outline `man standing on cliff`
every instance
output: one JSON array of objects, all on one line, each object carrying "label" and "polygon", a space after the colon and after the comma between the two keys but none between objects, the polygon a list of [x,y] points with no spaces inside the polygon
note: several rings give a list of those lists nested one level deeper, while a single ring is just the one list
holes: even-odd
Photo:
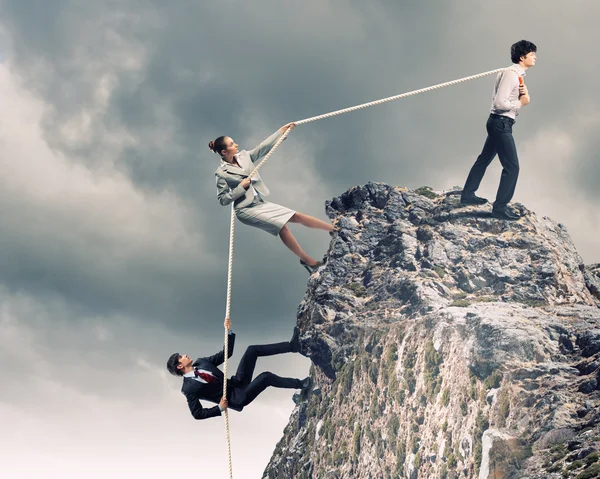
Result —
[{"label": "man standing on cliff", "polygon": [[[198,420],[218,416],[228,407],[239,412],[269,386],[280,388],[297,389],[307,390],[313,384],[310,376],[303,380],[278,376],[270,372],[263,372],[253,379],[257,358],[285,353],[300,351],[299,330],[296,326],[292,340],[273,344],[249,346],[240,361],[235,375],[228,379],[227,388],[227,398],[222,398],[224,375],[217,367],[224,362],[225,356],[224,349],[215,355],[198,359],[194,362],[189,356],[175,353],[170,356],[167,363],[167,368],[170,373],[183,378],[182,392],[186,397],[190,411],[193,417]],[[232,356],[235,342],[235,335],[231,330],[230,319],[226,317],[224,325],[228,332],[228,358]],[[203,408],[199,400],[205,400],[218,404],[210,408]]]},{"label": "man standing on cliff", "polygon": [[527,69],[535,65],[537,46],[531,42],[522,40],[511,46],[511,59],[514,65],[498,74],[494,88],[491,110],[486,126],[488,135],[482,151],[470,171],[461,195],[461,204],[468,205],[475,205],[486,204],[488,200],[475,195],[487,168],[497,153],[503,168],[500,183],[492,211],[493,217],[513,221],[521,217],[507,208],[514,194],[519,171],[518,157],[512,131],[512,127],[521,107],[530,103],[530,97],[527,88],[523,81]]}]

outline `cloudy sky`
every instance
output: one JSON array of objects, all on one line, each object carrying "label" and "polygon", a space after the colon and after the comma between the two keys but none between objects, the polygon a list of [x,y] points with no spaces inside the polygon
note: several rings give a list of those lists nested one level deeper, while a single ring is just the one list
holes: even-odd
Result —
[{"label": "cloudy sky", "polygon": [[[202,467],[206,477],[228,476],[222,420],[194,421],[179,390],[181,381],[168,375],[163,364],[175,350],[199,357],[221,349],[225,297],[229,210],[216,202],[213,172],[219,159],[207,149],[207,142],[221,135],[230,135],[244,148],[250,148],[287,122],[508,65],[510,44],[525,37],[538,45],[538,64],[526,76],[532,99],[514,127],[522,170],[514,201],[566,225],[586,263],[600,262],[600,191],[597,26],[600,4],[592,0],[479,2],[458,0],[452,2],[308,0],[304,2],[209,0],[148,1],[0,0],[0,416],[0,477],[160,478]],[[261,173],[271,190],[271,200],[324,219],[324,202],[353,186],[376,180],[411,188],[427,185],[439,190],[462,184],[483,143],[493,78],[486,78],[296,128]],[[277,238],[237,223],[232,318],[239,344],[232,369],[248,344],[289,339],[297,310],[308,276]],[[230,413],[235,478],[260,477],[293,407],[290,392],[268,391],[242,413]],[[292,354],[258,364],[284,375],[306,376],[310,362]],[[292,227],[303,247],[316,258],[326,253],[328,234]],[[490,169],[479,192],[493,199],[501,171],[497,162]]]}]

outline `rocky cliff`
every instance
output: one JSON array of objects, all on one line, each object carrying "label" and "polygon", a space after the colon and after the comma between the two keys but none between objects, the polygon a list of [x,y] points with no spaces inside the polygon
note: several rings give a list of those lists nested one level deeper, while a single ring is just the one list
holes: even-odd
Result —
[{"label": "rocky cliff", "polygon": [[315,384],[311,392],[296,398],[296,407],[264,473],[264,478],[413,478],[600,478],[600,265],[585,267],[564,227],[517,204],[523,218],[513,223],[491,218],[490,207],[459,207],[459,191],[437,193],[428,188],[412,190],[371,183],[352,189],[327,204],[327,212],[341,229],[331,242],[326,265],[310,277],[307,292],[298,310],[298,323],[302,332],[302,352],[315,363],[311,371]]}]

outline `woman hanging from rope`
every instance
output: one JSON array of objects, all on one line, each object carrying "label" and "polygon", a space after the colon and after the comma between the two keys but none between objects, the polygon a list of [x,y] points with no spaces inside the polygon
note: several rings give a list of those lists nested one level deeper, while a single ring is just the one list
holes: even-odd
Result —
[{"label": "woman hanging from rope", "polygon": [[213,141],[209,142],[209,148],[221,156],[221,163],[215,172],[217,187],[217,196],[221,205],[225,206],[234,201],[234,209],[237,217],[242,223],[259,228],[280,238],[287,247],[300,258],[300,262],[310,273],[323,264],[305,253],[288,228],[287,223],[298,223],[306,227],[320,229],[330,232],[337,230],[334,226],[311,216],[297,212],[286,207],[265,201],[263,197],[268,195],[269,191],[258,173],[249,178],[255,163],[268,154],[273,147],[286,131],[295,127],[295,123],[290,123],[285,125],[252,150],[239,150],[238,146],[231,137],[221,136]]}]

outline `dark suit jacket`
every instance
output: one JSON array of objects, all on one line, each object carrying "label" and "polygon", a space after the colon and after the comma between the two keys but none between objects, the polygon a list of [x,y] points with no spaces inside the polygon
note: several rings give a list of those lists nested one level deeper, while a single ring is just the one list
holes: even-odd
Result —
[{"label": "dark suit jacket", "polygon": [[[182,392],[186,397],[190,411],[195,419],[204,419],[221,415],[219,407],[203,408],[199,400],[206,400],[218,404],[222,398],[224,374],[217,366],[221,365],[224,361],[224,349],[218,353],[210,357],[198,358],[193,364],[193,366],[210,372],[219,379],[218,383],[203,383],[192,378],[183,377]],[[244,392],[240,389],[236,389],[234,382],[230,379],[228,382],[227,397],[230,402],[230,408],[236,410],[242,410],[235,405],[242,403]],[[234,348],[235,338],[235,333],[229,335],[228,346],[228,358],[232,356]]]}]

